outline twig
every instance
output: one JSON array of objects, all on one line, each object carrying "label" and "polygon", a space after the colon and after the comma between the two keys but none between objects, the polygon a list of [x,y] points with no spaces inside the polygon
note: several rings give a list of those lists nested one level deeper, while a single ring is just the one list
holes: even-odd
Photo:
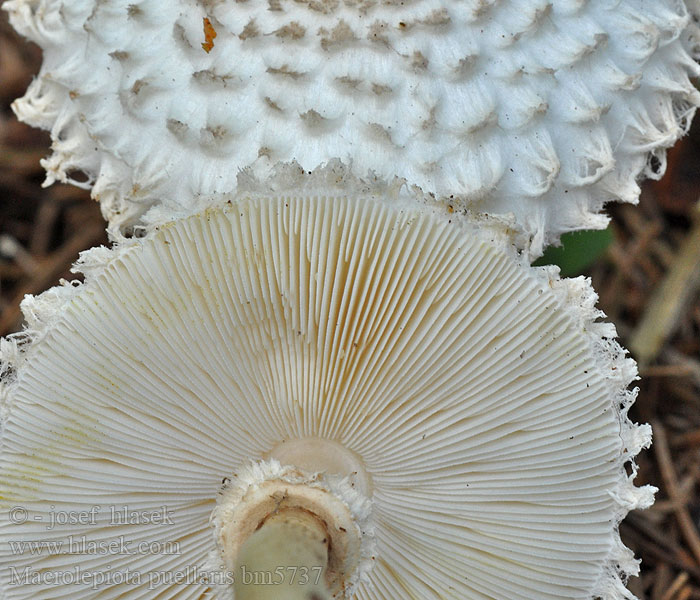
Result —
[{"label": "twig", "polygon": [[689,557],[684,556],[682,552],[674,553],[670,553],[668,549],[659,544],[653,539],[649,539],[641,534],[636,525],[634,526],[627,524],[627,520],[622,523],[620,528],[623,533],[623,538],[633,547],[637,547],[642,551],[644,556],[652,558],[669,564],[676,568],[687,572],[692,575],[695,580],[700,582],[700,570],[694,565]]},{"label": "twig", "polygon": [[670,586],[666,591],[661,598],[661,600],[672,600],[676,595],[686,584],[689,578],[689,574],[685,572],[681,572],[675,579]]},{"label": "twig", "polygon": [[0,237],[0,253],[10,258],[26,273],[30,276],[36,272],[38,268],[38,264],[31,254],[13,237],[3,233]]},{"label": "twig", "polygon": [[[664,561],[659,561],[654,569],[651,588],[649,594],[651,600],[661,600],[665,592],[673,582],[672,575],[673,571],[670,564]],[[645,597],[642,594],[635,594],[639,596]]]},{"label": "twig", "polygon": [[21,318],[21,312],[19,305],[25,295],[40,293],[53,284],[57,283],[57,279],[78,256],[79,252],[97,243],[104,236],[104,227],[100,224],[94,223],[80,231],[39,265],[35,274],[16,294],[5,311],[0,316],[0,331],[4,333],[13,330],[18,324]]},{"label": "twig", "polygon": [[671,443],[672,447],[680,447],[695,446],[700,445],[700,429],[695,429],[695,430],[681,434],[675,437]]},{"label": "twig", "polygon": [[676,503],[675,513],[681,532],[687,543],[698,565],[700,565],[700,538],[684,501],[673,465],[666,432],[661,422],[657,421],[652,424],[655,441],[654,446],[658,464],[667,493],[670,499]]},{"label": "twig", "polygon": [[692,596],[693,592],[693,590],[689,587],[684,587],[678,594],[676,598],[676,600],[687,600]]},{"label": "twig", "polygon": [[696,219],[695,224],[682,244],[672,268],[663,281],[655,290],[629,343],[629,347],[642,367],[653,362],[668,337],[674,330],[685,305],[688,300],[700,287],[700,219]]},{"label": "twig", "polygon": [[694,371],[690,365],[680,364],[672,364],[670,365],[653,365],[645,367],[644,369],[640,371],[640,376],[645,378],[650,377],[688,377],[694,375]]},{"label": "twig", "polygon": [[[700,583],[700,568],[695,565],[690,557],[672,540],[663,532],[657,524],[649,522],[644,513],[634,512],[633,510],[627,517],[625,521],[622,525],[623,528],[629,527],[645,535],[654,544],[655,556],[681,570],[689,573]],[[649,547],[645,540],[644,545]]]},{"label": "twig", "polygon": [[52,229],[54,226],[62,208],[62,203],[46,197],[42,200],[37,213],[35,224],[32,233],[29,249],[32,254],[42,256],[46,254],[48,250],[50,242]]},{"label": "twig", "polygon": [[689,376],[700,386],[700,361],[679,351],[672,348],[670,348],[664,352],[663,358],[674,365],[680,367],[687,369]]}]

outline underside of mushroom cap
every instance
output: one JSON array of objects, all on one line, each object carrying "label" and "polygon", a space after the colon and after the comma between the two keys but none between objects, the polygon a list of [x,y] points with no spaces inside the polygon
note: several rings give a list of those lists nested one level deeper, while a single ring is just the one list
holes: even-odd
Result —
[{"label": "underside of mushroom cap", "polygon": [[[80,572],[113,574],[98,590],[101,598],[222,596],[204,570],[214,544],[209,520],[223,481],[253,461],[300,455],[284,446],[291,441],[321,440],[347,449],[349,459],[318,462],[362,466],[376,544],[372,569],[354,590],[357,600],[405,598],[631,599],[623,583],[638,565],[618,537],[617,524],[630,509],[651,504],[652,488],[635,488],[626,470],[650,439],[649,427],[630,424],[626,412],[635,395],[627,389],[637,372],[615,341],[614,327],[598,321],[594,294],[585,279],[560,280],[553,270],[531,268],[510,244],[500,225],[459,216],[447,221],[425,202],[409,203],[389,187],[345,178],[345,195],[327,193],[330,173],[307,174],[303,194],[287,188],[289,173],[268,185],[275,193],[262,194],[263,184],[248,181],[249,192],[211,199],[211,208],[147,230],[142,238],[123,240],[115,250],[98,249],[82,255],[86,283],[58,288],[23,303],[31,330],[3,341],[3,432],[0,460],[3,510],[26,509],[26,523],[0,522],[0,587],[7,600],[95,597],[91,585],[13,585],[13,572],[44,575],[72,570],[77,556],[65,550],[69,538],[106,544],[122,539],[131,553],[115,555],[80,554]],[[161,510],[168,522],[113,523],[110,512],[125,507],[139,515]],[[94,522],[45,525],[58,514],[87,514],[98,505]],[[10,553],[10,540],[45,543],[39,552]],[[114,574],[128,571],[140,575],[141,582],[114,584]],[[197,578],[173,583],[173,573]],[[164,577],[149,592],[153,572]]]},{"label": "underside of mushroom cap", "polygon": [[11,0],[3,4],[16,28],[45,49],[42,72],[14,108],[21,119],[52,131],[53,155],[44,161],[48,183],[65,180],[91,189],[113,227],[127,228],[148,221],[148,208],[161,203],[178,210],[195,196],[234,190],[238,168],[252,167],[261,177],[277,162],[295,160],[308,171],[335,157],[351,164],[360,177],[373,172],[386,179],[398,176],[449,204],[489,214],[514,215],[533,255],[565,231],[605,227],[602,205],[609,200],[637,201],[639,177],[663,174],[665,149],[685,132],[700,98],[689,78],[697,75],[695,26],[681,0],[487,0],[391,2],[357,0],[210,2],[145,0],[102,3],[91,0]]}]

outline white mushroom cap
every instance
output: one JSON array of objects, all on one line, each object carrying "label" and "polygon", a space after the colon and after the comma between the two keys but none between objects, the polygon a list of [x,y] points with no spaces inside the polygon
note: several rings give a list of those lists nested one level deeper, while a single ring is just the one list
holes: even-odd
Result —
[{"label": "white mushroom cap", "polygon": [[[14,108],[21,119],[52,131],[53,155],[45,161],[48,182],[69,181],[91,187],[113,226],[134,225],[153,204],[164,203],[168,210],[188,204],[196,195],[232,191],[239,168],[251,166],[262,176],[277,162],[295,160],[307,171],[335,158],[351,163],[356,174],[365,177],[370,170],[385,179],[398,176],[451,204],[494,215],[512,215],[531,242],[533,255],[565,231],[606,226],[600,208],[609,200],[637,201],[639,175],[658,177],[664,172],[664,152],[686,129],[700,98],[689,78],[699,74],[692,57],[698,41],[695,27],[682,0],[622,0],[612,3],[581,0],[488,0],[384,2],[373,0],[251,0],[244,2],[208,2],[148,0],[102,3],[91,0],[11,0],[4,5],[16,27],[45,50],[42,72]],[[88,182],[77,181],[76,171],[87,173]],[[217,36],[205,35],[204,18]],[[201,44],[213,42],[208,53]]]},{"label": "white mushroom cap", "polygon": [[[252,463],[275,459],[302,462],[306,472],[357,471],[357,489],[371,504],[371,514],[353,512],[372,521],[375,559],[357,583],[353,597],[359,600],[517,598],[536,600],[631,598],[622,583],[638,566],[618,537],[617,524],[629,509],[651,504],[651,488],[636,489],[625,469],[650,438],[649,427],[632,425],[625,414],[635,395],[626,389],[636,372],[593,305],[596,298],[585,279],[559,280],[553,270],[530,268],[495,224],[437,217],[424,201],[354,181],[336,167],[308,176],[287,172],[269,186],[273,193],[240,190],[208,210],[149,230],[142,239],[125,240],[115,250],[97,249],[84,255],[85,284],[54,289],[23,304],[30,326],[21,349],[17,337],[3,341],[3,431],[0,470],[2,513],[18,507],[26,522],[0,521],[0,596],[9,599],[95,598],[94,579],[49,586],[12,584],[13,571],[45,582],[55,572],[104,575],[100,598],[226,598],[230,590],[202,577],[216,543],[209,523],[222,483]],[[70,539],[102,547],[123,541],[130,553],[69,554]],[[63,548],[44,545],[39,552],[11,552],[11,540],[63,543]],[[138,515],[135,523],[115,524],[110,512],[125,509]],[[93,521],[56,522],[59,515],[88,515],[96,511]],[[145,524],[142,517],[152,511],[168,517]],[[150,590],[150,576],[164,578]],[[331,183],[342,179],[343,194]]]}]

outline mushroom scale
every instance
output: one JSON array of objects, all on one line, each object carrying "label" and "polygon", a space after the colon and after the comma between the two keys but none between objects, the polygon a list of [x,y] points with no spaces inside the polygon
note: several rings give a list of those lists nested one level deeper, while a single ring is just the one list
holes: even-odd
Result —
[{"label": "mushroom scale", "polygon": [[[455,216],[450,222],[425,204],[359,191],[343,195],[322,187],[313,193],[240,194],[219,200],[217,206],[152,229],[141,239],[124,240],[115,250],[97,249],[83,256],[86,283],[55,289],[25,303],[34,341],[19,349],[4,340],[3,430],[0,472],[1,510],[25,509],[26,522],[0,522],[0,589],[7,600],[75,598],[232,598],[231,587],[212,578],[212,558],[224,554],[211,530],[223,517],[216,501],[243,478],[251,490],[284,471],[279,461],[292,460],[311,478],[350,507],[362,547],[346,597],[361,600],[409,598],[555,600],[629,597],[621,581],[636,570],[636,562],[619,540],[617,524],[629,509],[650,504],[652,488],[635,488],[625,468],[650,438],[649,427],[632,425],[626,417],[634,366],[613,340],[614,328],[596,321],[595,296],[584,279],[560,280],[552,270],[530,268],[492,224]],[[49,574],[76,571],[111,575],[102,585],[12,585],[12,573]],[[100,549],[126,543],[123,553],[69,553],[69,541]],[[45,543],[38,552],[10,553],[12,539]],[[344,488],[369,501],[369,511],[354,511]],[[59,522],[94,512],[89,522]],[[122,522],[121,514],[136,514],[135,522]],[[179,572],[190,585],[171,580]]]},{"label": "mushroom scale", "polygon": [[[239,169],[253,167],[264,177],[276,163],[295,160],[309,171],[334,158],[352,164],[355,174],[364,178],[370,171],[385,179],[397,176],[450,203],[493,215],[513,215],[534,256],[565,231],[605,227],[602,204],[614,200],[637,202],[639,175],[658,177],[664,172],[666,150],[687,128],[700,98],[689,78],[696,76],[697,27],[681,0],[489,0],[385,2],[365,0],[198,2],[191,0],[48,1],[11,0],[3,4],[16,28],[44,48],[42,72],[14,107],[21,120],[51,130],[54,154],[44,161],[48,182],[68,181],[91,189],[113,226],[124,228],[157,220],[188,205],[194,195],[231,192]],[[154,205],[163,205],[163,212],[143,216]]]}]

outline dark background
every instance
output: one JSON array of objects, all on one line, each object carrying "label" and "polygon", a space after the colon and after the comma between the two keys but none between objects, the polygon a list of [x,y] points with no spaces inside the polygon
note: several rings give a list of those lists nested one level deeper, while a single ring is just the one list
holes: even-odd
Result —
[{"label": "dark background", "polygon": [[[640,599],[661,600],[700,599],[700,503],[697,490],[700,477],[700,251],[700,125],[670,151],[666,176],[659,182],[646,183],[639,206],[610,206],[612,240],[597,260],[581,272],[591,277],[600,297],[599,305],[616,325],[624,346],[635,350],[635,358],[642,359],[639,398],[631,412],[632,420],[654,424],[654,446],[639,457],[638,484],[651,483],[660,488],[654,508],[632,513],[621,526],[623,540],[643,561],[641,577],[630,580],[629,587]],[[2,12],[0,28],[0,336],[21,329],[20,299],[27,293],[36,294],[57,283],[60,278],[75,279],[69,268],[81,250],[107,242],[99,209],[86,191],[58,184],[42,190],[44,172],[38,161],[49,154],[49,135],[18,123],[9,106],[23,92],[42,61],[39,49],[24,42],[11,30]]]}]

